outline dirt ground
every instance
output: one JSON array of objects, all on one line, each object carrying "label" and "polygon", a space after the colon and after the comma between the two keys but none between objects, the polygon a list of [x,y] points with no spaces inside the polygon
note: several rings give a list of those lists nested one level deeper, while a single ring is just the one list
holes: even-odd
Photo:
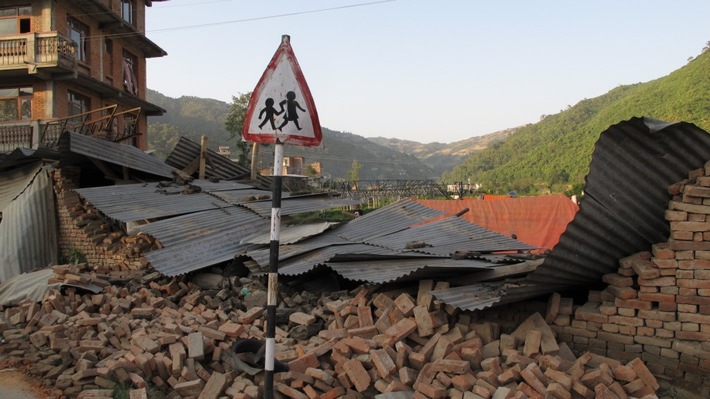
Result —
[{"label": "dirt ground", "polygon": [[27,376],[24,372],[13,368],[0,369],[0,398],[7,399],[48,399],[53,398],[46,391],[42,389],[40,383]]}]

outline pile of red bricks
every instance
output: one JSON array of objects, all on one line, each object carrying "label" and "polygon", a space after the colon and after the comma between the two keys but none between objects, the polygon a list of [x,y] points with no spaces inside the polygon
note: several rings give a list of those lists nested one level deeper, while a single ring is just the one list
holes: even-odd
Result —
[{"label": "pile of red bricks", "polygon": [[668,242],[654,244],[650,252],[641,252],[620,260],[617,272],[603,276],[603,281],[609,286],[601,292],[591,292],[587,303],[577,309],[573,316],[568,312],[552,321],[560,339],[579,351],[587,350],[624,361],[639,357],[644,360],[655,375],[678,381],[700,391],[705,398],[710,395],[710,291],[710,180],[710,163],[705,168],[691,172],[688,179],[668,187],[672,197],[665,217],[670,223],[670,238]]},{"label": "pile of red bricks", "polygon": [[79,254],[85,258],[79,261],[85,261],[94,266],[100,266],[102,272],[111,271],[142,270],[146,263],[143,254],[158,247],[154,239],[146,235],[131,236],[114,226],[95,208],[82,200],[78,194],[72,190],[78,188],[78,182],[80,178],[80,168],[76,167],[66,166],[61,169],[54,171],[54,186],[57,203],[59,239],[59,248],[62,256],[69,257],[73,254]]},{"label": "pile of red bricks", "polygon": [[[639,358],[623,363],[588,351],[577,358],[565,344],[559,345],[553,332],[538,312],[511,331],[505,333],[500,323],[478,320],[474,313],[459,313],[435,300],[427,293],[434,283],[422,280],[419,292],[393,291],[374,294],[363,288],[349,296],[320,298],[318,307],[309,312],[291,312],[288,324],[278,325],[276,359],[289,365],[290,371],[276,374],[274,386],[277,395],[294,399],[361,398],[414,390],[413,398],[603,398],[654,397],[659,384]],[[29,370],[62,396],[85,398],[110,397],[117,384],[132,387],[132,398],[147,398],[150,388],[166,391],[169,398],[259,398],[263,374],[252,375],[235,369],[229,350],[236,338],[264,338],[264,309],[256,306],[248,310],[208,308],[204,291],[189,282],[157,279],[146,284],[106,285],[100,274],[75,266],[57,266],[54,279],[104,286],[101,293],[91,294],[68,287],[65,294],[51,290],[41,303],[27,302],[5,309],[0,320],[4,341],[0,348],[5,357],[29,364]],[[295,327],[312,325],[321,318],[327,327],[306,340],[295,340],[288,332]]]},{"label": "pile of red bricks", "polygon": [[[421,281],[418,289],[371,293],[364,289],[341,298],[323,297],[315,308],[291,312],[288,323],[277,326],[277,359],[290,365],[291,371],[275,375],[277,396],[299,399],[365,397],[395,398],[393,392],[412,391],[415,398],[629,398],[653,398],[659,385],[653,375],[679,379],[695,387],[708,386],[710,339],[709,287],[703,286],[710,263],[710,228],[706,228],[707,172],[694,171],[689,180],[671,187],[674,198],[666,215],[672,230],[671,241],[655,245],[652,252],[637,254],[621,261],[617,272],[603,277],[609,288],[589,293],[589,302],[580,307],[556,294],[551,297],[544,318],[536,313],[513,324],[484,318],[484,313],[457,312],[426,294],[437,286],[431,281]],[[98,295],[74,288],[50,292],[40,304],[27,302],[0,312],[1,355],[29,365],[30,370],[61,396],[90,398],[110,397],[117,384],[132,387],[132,398],[148,397],[150,389],[164,390],[169,398],[259,398],[263,375],[234,370],[230,349],[236,338],[264,338],[264,309],[256,306],[244,310],[216,305],[212,294],[183,279],[162,279],[155,273],[146,274],[142,253],[158,246],[150,237],[125,236],[71,191],[80,172],[69,167],[55,175],[60,225],[60,246],[64,255],[72,249],[84,254],[88,265],[55,266],[53,281],[102,290]],[[314,327],[321,321],[326,327],[307,339],[294,339],[296,327]]]}]

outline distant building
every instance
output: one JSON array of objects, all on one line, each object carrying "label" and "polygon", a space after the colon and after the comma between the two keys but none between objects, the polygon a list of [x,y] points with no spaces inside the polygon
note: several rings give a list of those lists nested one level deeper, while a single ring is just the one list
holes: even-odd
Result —
[{"label": "distant building", "polygon": [[219,146],[218,149],[218,154],[225,157],[230,158],[231,154],[230,147],[228,146]]},{"label": "distant building", "polygon": [[283,164],[283,175],[304,175],[304,170],[303,166],[304,164],[304,157],[300,156],[295,156],[291,157],[284,157]]},{"label": "distant building", "polygon": [[[301,156],[295,156],[291,157],[284,157],[282,171],[282,175],[297,175],[301,176],[308,175],[307,169],[312,169],[315,173],[315,177],[321,176],[322,168],[321,163],[317,161],[305,166],[305,158]],[[273,167],[261,169],[259,172],[264,176],[273,175]]]},{"label": "distant building", "polygon": [[163,115],[165,110],[146,101],[146,59],[168,55],[165,51],[145,36],[145,10],[154,0],[28,0],[24,2],[4,1],[0,5],[0,152],[9,152],[18,147],[36,148],[41,144],[52,146],[63,131],[70,130],[112,141],[131,144],[143,150],[147,147],[147,116]]},{"label": "distant building", "polygon": [[322,176],[322,167],[320,162],[316,161],[317,162],[313,162],[308,165],[314,171],[315,175],[314,177],[318,177]]}]

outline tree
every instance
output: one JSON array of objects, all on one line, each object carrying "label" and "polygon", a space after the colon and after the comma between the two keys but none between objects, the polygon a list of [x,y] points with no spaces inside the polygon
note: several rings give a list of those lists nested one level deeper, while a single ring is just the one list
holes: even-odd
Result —
[{"label": "tree", "polygon": [[304,171],[304,173],[306,176],[313,177],[317,177],[318,173],[316,169],[313,165],[307,165]]},{"label": "tree", "polygon": [[355,182],[360,180],[360,171],[363,165],[356,160],[353,160],[351,167],[351,168],[348,173],[348,179],[351,181]]},{"label": "tree", "polygon": [[229,106],[229,112],[225,122],[225,126],[230,135],[231,138],[236,139],[236,151],[239,155],[238,163],[243,166],[249,166],[249,161],[250,145],[242,139],[242,131],[245,120],[248,107],[252,92],[241,93],[237,96],[232,96],[232,102]]}]

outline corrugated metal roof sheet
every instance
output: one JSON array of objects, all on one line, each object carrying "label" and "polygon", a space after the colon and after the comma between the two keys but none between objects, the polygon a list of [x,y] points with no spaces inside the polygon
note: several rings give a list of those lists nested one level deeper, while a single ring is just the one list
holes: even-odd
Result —
[{"label": "corrugated metal roof sheet", "polygon": [[49,285],[48,282],[53,276],[54,272],[51,268],[18,275],[3,281],[0,285],[0,306],[19,306],[21,302],[28,299],[34,302],[41,302],[46,292],[52,288],[59,288],[61,284],[55,284]]},{"label": "corrugated metal roof sheet", "polygon": [[433,296],[447,304],[463,310],[468,310],[470,311],[484,309],[492,306],[496,306],[528,300],[535,298],[548,292],[537,284],[526,282],[524,278],[514,279],[500,280],[477,284],[433,291],[430,292]]},{"label": "corrugated metal roof sheet", "polygon": [[[207,156],[209,160],[206,164],[205,174],[207,178],[217,178],[225,180],[249,180],[251,174],[250,170],[209,149],[207,149]],[[200,144],[192,141],[182,136],[178,143],[168,157],[165,162],[169,165],[178,169],[183,170],[195,160],[200,155]],[[262,187],[271,187],[272,179],[259,175],[257,177],[258,184]]]},{"label": "corrugated metal roof sheet", "polygon": [[47,267],[49,264],[56,263],[58,258],[57,250],[56,221],[52,183],[46,171],[39,168],[37,172],[25,171],[30,174],[34,174],[34,178],[20,195],[3,209],[0,224],[0,283],[12,277],[34,269]]},{"label": "corrugated metal roof sheet", "polygon": [[402,259],[380,260],[376,262],[339,262],[329,261],[324,264],[345,278],[354,281],[360,281],[374,283],[387,283],[395,281],[408,281],[428,278],[434,276],[438,279],[443,279],[450,276],[463,274],[478,270],[486,270],[496,266],[487,262],[466,260],[419,258],[413,259]]},{"label": "corrugated metal roof sheet", "polygon": [[251,185],[244,184],[231,181],[219,180],[221,181],[212,181],[208,179],[196,179],[192,181],[192,184],[200,187],[204,191],[212,193],[218,193],[223,191],[238,190],[251,190],[255,188]]},{"label": "corrugated metal roof sheet", "polygon": [[[342,245],[349,245],[352,244],[336,237],[336,241],[320,239],[324,236],[320,236],[297,244],[283,245],[279,245],[279,261],[280,265],[286,265],[286,262],[291,258],[308,253],[315,250],[331,246]],[[261,271],[267,271],[270,259],[270,248],[266,247],[260,248],[254,248],[247,251],[246,255],[254,261]],[[315,261],[314,264],[325,261],[328,254]]]},{"label": "corrugated metal roof sheet", "polygon": [[75,191],[107,216],[125,223],[142,220],[174,216],[195,212],[226,207],[230,205],[211,195],[203,192],[191,194],[178,194],[182,187],[161,187],[156,183],[135,184],[76,189]]},{"label": "corrugated metal roof sheet", "polygon": [[[314,223],[301,225],[287,226],[281,226],[279,237],[279,242],[281,245],[294,244],[307,238],[313,236],[320,234],[337,224],[332,222],[324,222],[320,223]],[[241,243],[246,243],[266,245],[270,244],[271,238],[270,223],[269,228],[248,237],[243,238]]]},{"label": "corrugated metal roof sheet", "polygon": [[[268,203],[270,208],[272,196],[272,191],[256,189],[252,187],[248,189],[224,191],[215,192],[212,194],[230,204],[236,205],[260,201]],[[290,196],[290,194],[286,192],[282,192],[282,199]]]},{"label": "corrugated metal roof sheet", "polygon": [[228,237],[237,244],[245,237],[251,235],[256,231],[269,225],[269,221],[263,219],[249,211],[232,206],[221,209],[203,211],[161,220],[145,225],[136,226],[134,230],[148,234],[159,240],[164,247],[182,246],[188,243],[208,240],[212,240],[215,235]]},{"label": "corrugated metal roof sheet", "polygon": [[669,186],[688,177],[689,171],[703,167],[710,158],[710,134],[690,123],[667,123],[647,118],[633,118],[612,126],[601,134],[594,151],[579,211],[560,238],[559,242],[539,267],[525,278],[508,285],[504,281],[456,287],[449,290],[431,292],[434,296],[453,306],[467,310],[481,309],[497,304],[508,303],[531,298],[580,285],[600,283],[603,275],[617,270],[619,260],[634,253],[651,249],[652,244],[667,241],[670,228],[664,217],[670,197],[667,190]]},{"label": "corrugated metal roof sheet", "polygon": [[20,165],[44,159],[55,160],[59,160],[59,152],[45,147],[41,147],[38,149],[22,148],[18,148],[7,154],[0,154],[0,170],[2,170],[16,167]]},{"label": "corrugated metal roof sheet", "polygon": [[337,235],[353,242],[372,242],[375,238],[403,230],[443,214],[442,212],[434,210],[409,199],[405,199],[390,205],[365,214],[353,220],[336,230]]},{"label": "corrugated metal roof sheet", "polygon": [[637,252],[651,249],[652,244],[668,241],[669,226],[664,217],[670,198],[667,187],[686,178],[689,171],[703,167],[710,158],[710,135],[691,123],[667,123],[647,118],[635,118],[612,126],[602,133],[595,146],[580,211],[562,236],[558,244],[540,267],[528,277],[528,281],[540,283],[542,287],[569,286],[599,282],[602,275],[616,270],[620,259]]},{"label": "corrugated metal roof sheet", "polygon": [[[452,218],[426,223],[430,218],[440,216],[441,212],[433,211],[410,200],[404,200],[360,217],[342,226],[296,245],[281,245],[279,249],[279,273],[289,276],[298,276],[326,266],[346,278],[358,281],[383,282],[429,276],[433,273],[442,276],[452,273],[462,273],[480,269],[490,268],[498,266],[485,259],[470,260],[466,259],[459,260],[449,258],[454,250],[468,251],[472,248],[484,248],[499,251],[515,249],[529,249],[533,247],[471,224],[464,220]],[[267,248],[246,251],[246,254],[259,266],[252,269],[263,272],[267,270],[270,252]],[[426,239],[431,246],[422,250],[436,254],[428,254],[407,249],[406,243]],[[364,236],[366,231],[371,237],[367,243],[359,242],[355,239],[346,240],[343,236],[355,237]],[[392,222],[384,230],[380,223],[383,218]],[[348,229],[349,225],[355,223],[362,224],[356,229]],[[477,239],[483,243],[478,247],[474,246]],[[508,262],[521,262],[514,259],[507,259]]]},{"label": "corrugated metal roof sheet", "polygon": [[41,170],[41,162],[37,161],[8,171],[0,172],[0,213],[18,196],[27,188],[35,177]]},{"label": "corrugated metal roof sheet", "polygon": [[171,247],[149,252],[145,256],[152,266],[161,273],[167,276],[175,276],[180,275],[214,265],[218,263],[228,261],[234,258],[240,252],[248,247],[248,245],[242,244],[238,244],[238,241],[227,235],[223,236],[215,235],[209,239],[205,239],[186,241],[183,245]]},{"label": "corrugated metal roof sheet", "polygon": [[504,197],[485,195],[483,199],[475,198],[467,198],[452,200],[416,200],[423,205],[454,215],[466,210],[460,217],[474,224],[509,237],[515,234],[517,240],[540,248],[551,249],[558,243],[560,237],[579,210],[578,205],[565,195],[561,194],[519,197]]},{"label": "corrugated metal roof sheet", "polygon": [[[316,196],[282,198],[280,210],[281,216],[295,215],[296,214],[314,212],[336,208],[352,206],[360,203],[360,201],[343,198],[334,198],[327,196],[319,195]],[[271,217],[272,205],[272,201],[263,201],[261,202],[252,202],[242,203],[242,206],[250,209],[263,217]]]},{"label": "corrugated metal roof sheet", "polygon": [[[319,265],[325,264],[329,261],[354,259],[358,257],[362,259],[367,258],[367,262],[359,262],[361,270],[363,276],[366,276],[370,270],[374,270],[383,263],[383,259],[402,258],[403,255],[394,251],[384,248],[375,247],[370,245],[355,243],[356,244],[332,245],[316,249],[296,257],[282,261],[280,255],[279,268],[279,273],[292,276],[300,275],[310,271]],[[412,257],[427,257],[423,255],[411,254]]]},{"label": "corrugated metal roof sheet", "polygon": [[123,144],[115,143],[71,132],[65,132],[60,136],[59,146],[61,155],[62,163],[71,158],[68,153],[79,154],[107,162],[154,175],[172,178],[174,169],[161,160],[151,155],[147,154],[134,146]]},{"label": "corrugated metal roof sheet", "polygon": [[372,241],[365,241],[371,244],[407,252],[409,246],[415,247],[418,245],[410,245],[418,243],[423,246],[411,250],[419,252],[444,256],[449,256],[457,251],[494,252],[535,249],[535,247],[491,231],[457,217],[450,217],[417,226],[385,236],[378,237]]}]

